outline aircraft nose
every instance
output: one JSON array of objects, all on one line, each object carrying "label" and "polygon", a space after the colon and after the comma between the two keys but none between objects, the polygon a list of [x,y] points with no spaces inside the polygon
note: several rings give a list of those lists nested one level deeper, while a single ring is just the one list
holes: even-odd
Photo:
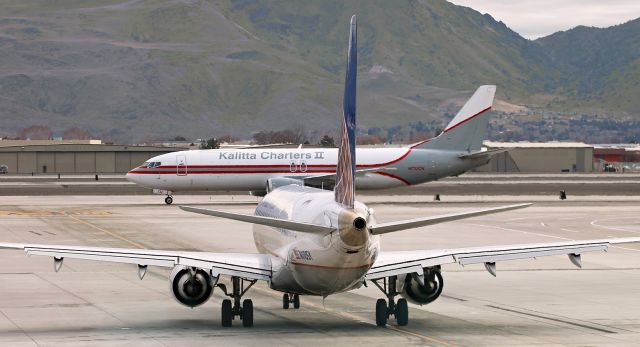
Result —
[{"label": "aircraft nose", "polygon": [[125,178],[129,181],[134,183],[138,183],[137,179],[136,181],[137,174],[134,173],[135,169],[132,169],[126,173]]}]

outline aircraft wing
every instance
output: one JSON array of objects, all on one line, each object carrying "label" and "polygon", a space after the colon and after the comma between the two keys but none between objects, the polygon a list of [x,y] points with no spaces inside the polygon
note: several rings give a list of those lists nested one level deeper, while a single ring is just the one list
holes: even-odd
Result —
[{"label": "aircraft wing", "polygon": [[[336,180],[336,173],[328,173],[326,174],[322,174],[312,175],[300,178],[299,176],[297,177],[291,176],[291,178],[302,179],[305,183],[307,185],[314,187],[323,187],[326,189],[332,189],[335,184]],[[356,177],[362,177],[369,173],[380,171],[395,170],[395,168],[381,167],[374,168],[360,169],[355,170]]]},{"label": "aircraft wing", "polygon": [[110,262],[136,264],[146,270],[146,266],[172,267],[180,265],[190,267],[194,267],[211,270],[213,274],[220,274],[260,280],[270,280],[272,272],[271,265],[271,259],[269,255],[253,253],[218,253],[135,249],[73,246],[11,243],[0,243],[0,249],[20,249],[25,251],[27,255],[50,256],[54,258],[54,269],[58,270],[62,263],[62,259],[70,258]]},{"label": "aircraft wing", "polygon": [[581,267],[581,261],[580,254],[595,251],[606,251],[612,244],[627,243],[635,243],[640,242],[640,237],[631,237],[629,238],[615,238],[592,240],[582,240],[546,243],[510,245],[452,249],[385,252],[381,252],[376,261],[366,275],[366,280],[371,280],[390,276],[414,273],[422,274],[423,268],[454,263],[464,265],[484,263],[488,271],[495,276],[496,272],[495,263],[501,261],[534,258],[545,256],[568,255],[574,265]]}]

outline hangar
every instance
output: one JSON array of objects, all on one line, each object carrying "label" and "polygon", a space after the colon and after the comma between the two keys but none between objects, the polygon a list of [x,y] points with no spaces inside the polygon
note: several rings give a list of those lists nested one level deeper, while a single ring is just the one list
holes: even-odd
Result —
[{"label": "hangar", "polygon": [[594,146],[579,142],[499,142],[485,141],[484,146],[488,149],[508,149],[508,151],[493,156],[489,163],[474,170],[477,172],[511,172],[534,173],[584,172],[588,173],[593,171],[593,164]]},{"label": "hangar", "polygon": [[179,150],[182,148],[103,144],[99,141],[88,140],[86,141],[0,141],[0,166],[6,165],[8,174],[54,174],[58,173],[65,174],[75,173],[80,174],[125,173],[134,167],[139,165],[151,157]]}]

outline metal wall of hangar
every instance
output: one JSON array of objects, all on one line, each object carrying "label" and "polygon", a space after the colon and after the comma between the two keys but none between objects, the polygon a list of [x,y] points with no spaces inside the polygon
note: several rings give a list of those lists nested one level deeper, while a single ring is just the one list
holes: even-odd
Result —
[{"label": "metal wall of hangar", "polygon": [[152,146],[137,146],[90,144],[55,144],[46,145],[0,146],[0,165],[7,165],[9,174],[39,174],[43,173],[54,174],[58,173],[67,174],[125,173],[131,169],[141,164],[150,158],[158,155],[180,150],[181,148],[158,147]]},{"label": "metal wall of hangar", "polygon": [[548,142],[544,143],[524,142],[516,142],[512,143],[500,142],[490,142],[488,141],[483,144],[488,149],[507,149],[508,151],[494,155],[487,165],[477,168],[475,172],[507,172],[540,173],[581,172],[593,172],[593,155],[594,147],[588,144],[572,142]]}]

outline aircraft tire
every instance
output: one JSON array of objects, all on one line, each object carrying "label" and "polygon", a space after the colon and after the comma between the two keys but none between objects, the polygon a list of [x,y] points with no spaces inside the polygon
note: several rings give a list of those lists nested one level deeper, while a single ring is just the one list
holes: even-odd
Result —
[{"label": "aircraft tire", "polygon": [[407,300],[403,298],[402,298],[397,301],[396,311],[395,315],[397,323],[400,326],[406,326],[408,323],[408,307]]},{"label": "aircraft tire", "polygon": [[388,312],[387,303],[385,299],[378,299],[376,303],[376,325],[380,327],[385,327],[387,323],[388,317]]},{"label": "aircraft tire", "polygon": [[293,297],[293,308],[295,309],[299,309],[300,307],[300,299],[298,294],[294,294]]},{"label": "aircraft tire", "polygon": [[173,200],[174,199],[170,196],[167,196],[165,199],[165,204],[170,205],[172,204]]},{"label": "aircraft tire", "polygon": [[221,322],[223,327],[232,327],[233,313],[231,300],[227,299],[226,299],[222,301],[221,316]]},{"label": "aircraft tire", "polygon": [[285,293],[284,295],[283,293],[283,309],[289,309],[290,300],[289,299],[289,295]]},{"label": "aircraft tire", "polygon": [[252,300],[248,299],[243,300],[242,311],[243,314],[242,319],[242,323],[244,327],[252,327],[253,325],[253,307]]}]

